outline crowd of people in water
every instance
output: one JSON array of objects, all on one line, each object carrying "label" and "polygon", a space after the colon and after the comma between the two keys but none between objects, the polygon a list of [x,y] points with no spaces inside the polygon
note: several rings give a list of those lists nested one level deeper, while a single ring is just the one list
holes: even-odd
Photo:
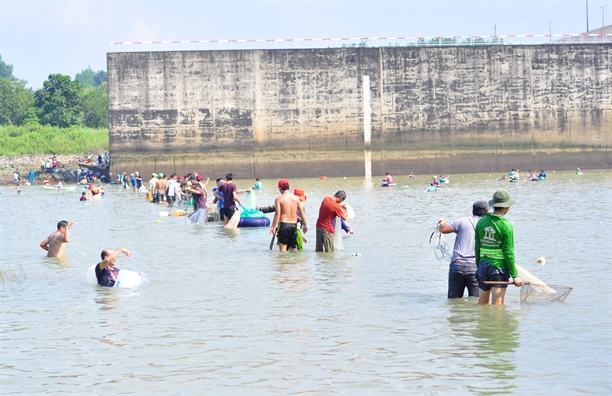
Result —
[{"label": "crowd of people in water", "polygon": [[[176,174],[166,175],[162,172],[152,173],[149,180],[144,181],[138,171],[129,175],[122,173],[117,174],[116,182],[123,189],[142,194],[150,203],[168,206],[168,215],[185,216],[191,224],[222,223],[226,228],[234,229],[238,226],[241,213],[258,212],[262,214],[275,213],[269,229],[272,240],[270,246],[271,251],[276,239],[280,252],[303,250],[310,226],[307,220],[305,205],[308,196],[302,188],[291,188],[288,179],[281,179],[275,184],[278,192],[273,204],[267,206],[245,207],[242,201],[245,194],[264,189],[262,181],[258,177],[251,188],[241,189],[236,185],[232,173],[227,173],[224,178],[217,178],[209,193],[210,180],[195,172],[180,176]],[[498,189],[489,201],[473,202],[471,215],[453,220],[439,219],[436,229],[440,234],[456,233],[448,274],[448,299],[463,298],[466,289],[469,296],[478,297],[480,304],[503,304],[507,285],[521,287],[526,283],[519,276],[514,254],[514,233],[512,224],[505,217],[514,201],[506,190]],[[322,199],[315,227],[315,251],[320,252],[333,252],[336,232],[354,233],[352,229],[346,222],[353,210],[344,202],[348,194],[341,190]],[[127,248],[115,249],[104,249],[101,253],[101,260],[95,267],[96,280],[100,286],[114,287],[119,271],[115,264],[118,256],[132,254]],[[69,242],[72,223],[62,220],[57,225],[57,230],[40,243],[40,247],[47,251],[48,257],[60,257],[64,255],[65,245]],[[104,195],[104,189],[96,178],[90,180],[83,178],[81,200],[89,200]],[[437,188],[449,182],[448,176],[433,176],[429,186]],[[528,180],[546,181],[546,172],[541,170],[539,174],[530,170]],[[513,169],[500,180],[520,180],[519,169]],[[395,184],[393,177],[387,172],[380,186],[389,187]],[[575,172],[581,174],[579,167]]]}]

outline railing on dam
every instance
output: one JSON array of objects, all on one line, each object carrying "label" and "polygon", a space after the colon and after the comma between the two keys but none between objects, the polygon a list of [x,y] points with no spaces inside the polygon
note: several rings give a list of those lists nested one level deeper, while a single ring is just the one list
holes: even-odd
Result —
[{"label": "railing on dam", "polygon": [[488,36],[484,35],[456,36],[411,36],[377,37],[314,38],[249,39],[197,40],[134,41],[116,41],[109,43],[109,52],[156,51],[209,50],[294,49],[319,48],[398,47],[463,46],[511,45],[574,44],[589,44],[612,43],[612,33],[564,33],[562,34],[515,34]]}]

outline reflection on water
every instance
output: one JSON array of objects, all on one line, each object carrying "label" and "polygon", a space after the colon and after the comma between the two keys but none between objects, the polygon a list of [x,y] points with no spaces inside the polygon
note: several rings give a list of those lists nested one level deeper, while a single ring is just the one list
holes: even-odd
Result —
[{"label": "reflection on water", "polygon": [[[0,187],[0,224],[1,390],[8,394],[72,393],[77,394],[277,394],[300,393],[327,394],[505,394],[609,394],[611,301],[600,296],[612,294],[609,280],[593,288],[591,268],[606,268],[609,274],[610,251],[600,248],[610,244],[601,230],[612,221],[612,205],[596,205],[585,211],[584,202],[601,202],[601,188],[610,189],[610,173],[582,177],[551,173],[547,183],[501,184],[494,175],[459,175],[451,177],[451,184],[432,194],[424,191],[429,178],[396,176],[397,189],[383,189],[359,179],[291,180],[306,191],[309,222],[314,225],[321,197],[343,188],[357,215],[351,222],[357,233],[344,241],[345,250],[331,254],[314,252],[314,227],[306,236],[311,239],[303,252],[288,255],[269,250],[269,229],[244,229],[232,236],[217,225],[189,226],[183,218],[159,217],[160,207],[146,202],[140,196],[109,186],[105,198],[96,203],[79,203],[77,194],[25,187],[19,196]],[[510,288],[505,308],[478,306],[474,299],[446,301],[448,264],[436,261],[428,239],[438,217],[453,218],[468,214],[473,200],[484,199],[502,185],[518,200],[509,217],[515,226],[516,255],[522,264],[543,280],[575,287],[565,304],[519,306],[519,289]],[[118,267],[143,272],[150,281],[135,289],[107,289],[86,284],[85,274],[105,247],[124,247],[137,251],[133,258],[119,258]],[[47,259],[38,244],[63,217],[76,222],[65,260]],[[258,202],[270,205],[276,192],[271,188],[258,193]],[[546,256],[547,266],[536,266],[535,258]],[[263,180],[265,187],[273,186],[275,181]],[[253,182],[237,181],[242,188]]]}]

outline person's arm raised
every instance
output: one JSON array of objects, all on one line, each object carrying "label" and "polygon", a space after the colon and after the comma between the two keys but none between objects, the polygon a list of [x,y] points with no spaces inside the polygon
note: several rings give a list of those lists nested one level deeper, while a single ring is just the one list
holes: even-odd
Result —
[{"label": "person's arm raised", "polygon": [[67,226],[66,227],[66,231],[63,233],[64,237],[64,241],[62,242],[66,242],[66,243],[70,241],[70,229],[74,224],[73,222],[69,222]]},{"label": "person's arm raised", "polygon": [[439,231],[444,234],[449,234],[454,232],[453,228],[447,223],[445,219],[440,219],[438,222],[438,227],[437,225],[438,231]]}]

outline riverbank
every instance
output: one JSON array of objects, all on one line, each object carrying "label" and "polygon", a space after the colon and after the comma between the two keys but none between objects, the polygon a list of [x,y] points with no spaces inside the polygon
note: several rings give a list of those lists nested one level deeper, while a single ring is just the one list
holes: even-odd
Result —
[{"label": "riverbank", "polygon": [[[46,161],[53,155],[47,154],[42,155],[26,155],[9,157],[5,156],[0,157],[0,185],[12,184],[13,174],[16,169],[20,170],[20,175],[23,183],[27,179],[27,175],[30,170],[41,172],[41,160]],[[56,155],[56,158],[60,165],[58,174],[65,174],[80,168],[79,164],[87,160],[88,156],[95,160],[99,153],[93,153],[64,155]],[[49,178],[51,178],[51,174],[45,174]]]}]

